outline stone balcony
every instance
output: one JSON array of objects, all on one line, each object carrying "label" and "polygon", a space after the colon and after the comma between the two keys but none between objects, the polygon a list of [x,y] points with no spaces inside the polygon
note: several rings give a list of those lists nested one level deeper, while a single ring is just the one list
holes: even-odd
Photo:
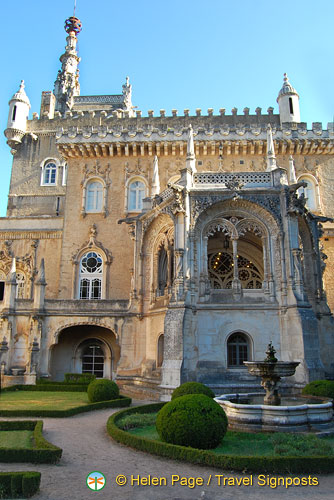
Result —
[{"label": "stone balcony", "polygon": [[194,174],[194,188],[215,186],[216,187],[230,189],[235,185],[239,185],[243,188],[267,188],[274,187],[276,179],[272,172],[246,172],[230,173],[209,172],[199,173]]},{"label": "stone balcony", "polygon": [[[47,315],[82,315],[86,316],[93,315],[101,316],[113,314],[120,314],[122,315],[128,312],[129,300],[81,300],[47,299],[45,301],[43,313]],[[15,311],[12,313],[31,313],[35,312],[33,308],[33,300],[27,299],[16,299],[15,304]],[[3,309],[2,302],[0,302],[0,311]]]}]

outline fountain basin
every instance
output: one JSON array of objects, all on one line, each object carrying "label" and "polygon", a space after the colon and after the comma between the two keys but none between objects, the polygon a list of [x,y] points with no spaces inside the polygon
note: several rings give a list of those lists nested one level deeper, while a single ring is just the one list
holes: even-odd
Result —
[{"label": "fountain basin", "polygon": [[[329,429],[333,427],[333,405],[331,400],[326,398],[314,398],[306,397],[290,398],[292,403],[294,399],[296,404],[283,405],[251,404],[245,404],[247,400],[254,396],[259,396],[259,393],[249,393],[247,394],[228,394],[220,396],[214,399],[224,410],[227,416],[230,429],[252,432],[266,431],[294,432],[319,431]],[[310,400],[315,401],[310,404]],[[245,402],[243,405],[241,401]]]},{"label": "fountain basin", "polygon": [[264,361],[260,362],[254,361],[244,361],[244,365],[246,365],[248,371],[251,375],[263,377],[264,376],[271,376],[280,377],[280,378],[294,375],[296,368],[301,362],[294,362],[282,361],[272,362]]}]

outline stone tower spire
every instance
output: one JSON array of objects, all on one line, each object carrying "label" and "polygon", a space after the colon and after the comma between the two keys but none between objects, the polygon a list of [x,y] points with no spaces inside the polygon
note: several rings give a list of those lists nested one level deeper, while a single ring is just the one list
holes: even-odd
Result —
[{"label": "stone tower spire", "polygon": [[275,153],[271,126],[272,125],[268,124],[267,131],[267,171],[271,171],[277,168],[276,162],[276,158]]},{"label": "stone tower spire", "polygon": [[56,100],[55,110],[63,113],[67,110],[72,108],[73,104],[73,97],[80,95],[79,74],[78,66],[80,59],[77,54],[77,36],[81,29],[81,24],[80,20],[73,16],[65,20],[65,30],[68,34],[67,39],[66,37],[67,44],[65,48],[65,53],[61,55],[60,60],[62,66],[58,73],[54,88],[54,93]]}]

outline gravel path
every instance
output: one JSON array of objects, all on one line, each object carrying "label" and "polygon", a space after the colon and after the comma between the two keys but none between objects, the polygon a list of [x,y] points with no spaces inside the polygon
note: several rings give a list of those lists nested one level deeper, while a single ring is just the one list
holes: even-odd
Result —
[{"label": "gravel path", "polygon": [[[197,466],[156,457],[136,451],[116,443],[106,434],[106,422],[113,410],[105,409],[64,419],[44,418],[44,434],[47,439],[63,449],[63,455],[59,465],[9,464],[0,464],[1,471],[20,470],[38,470],[42,472],[41,490],[33,499],[38,500],[90,500],[94,498],[105,500],[230,500],[247,498],[251,500],[264,499],[281,499],[283,494],[286,499],[321,500],[333,498],[334,484],[334,473],[330,475],[310,475],[318,480],[318,486],[292,486],[287,489],[282,485],[272,489],[269,485],[258,486],[258,474],[252,476],[253,486],[218,485],[218,479],[214,474],[222,474],[232,480],[250,477],[250,474],[242,475],[210,468]],[[99,491],[90,491],[86,485],[86,476],[93,471],[100,471],[105,475],[107,480],[105,488]],[[166,478],[166,485],[159,486],[147,485],[130,485],[132,475],[136,480],[139,474],[141,478],[150,477]],[[203,478],[204,484],[192,488],[178,484],[172,485],[172,476]],[[121,487],[116,484],[115,479],[118,474],[127,476],[127,484]],[[272,481],[278,476],[270,475]],[[211,483],[207,485],[211,475]]]}]

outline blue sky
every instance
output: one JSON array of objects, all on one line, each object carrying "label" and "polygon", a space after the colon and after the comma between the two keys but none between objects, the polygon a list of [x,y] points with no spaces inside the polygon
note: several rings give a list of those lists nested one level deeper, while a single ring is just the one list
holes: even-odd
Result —
[{"label": "blue sky", "polygon": [[[147,109],[153,109],[157,115],[160,109],[165,109],[168,116],[175,107],[181,115],[186,107],[194,114],[196,108],[201,108],[204,115],[209,107],[216,113],[223,106],[228,114],[236,106],[241,114],[244,107],[249,107],[252,114],[258,105],[264,114],[270,105],[278,110],[276,100],[285,71],[300,95],[301,119],[310,125],[315,121],[323,122],[323,128],[334,118],[334,93],[333,36],[334,0],[295,0],[291,2],[269,2],[265,0],[232,2],[228,0],[171,0],[167,2],[126,0],[121,2],[109,0],[77,0],[76,15],[82,20],[83,28],[79,36],[81,95],[121,93],[121,87],[128,74],[133,87],[133,103],[147,116]],[[21,79],[25,80],[27,93],[32,105],[31,112],[39,112],[41,91],[52,90],[60,64],[59,57],[64,51],[65,41],[64,20],[73,13],[74,0],[59,0],[53,3],[42,0],[16,0],[15,5],[3,0],[1,8],[2,22],[0,37],[2,49],[1,59],[2,75],[0,82],[0,119],[2,131],[6,128],[9,100],[18,88]],[[0,142],[1,181],[0,186],[0,215],[5,216],[12,158],[4,136]]]}]

